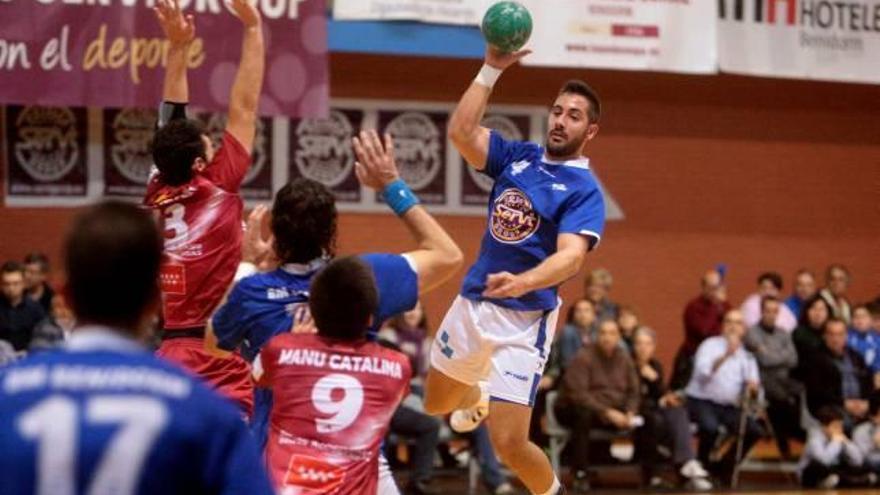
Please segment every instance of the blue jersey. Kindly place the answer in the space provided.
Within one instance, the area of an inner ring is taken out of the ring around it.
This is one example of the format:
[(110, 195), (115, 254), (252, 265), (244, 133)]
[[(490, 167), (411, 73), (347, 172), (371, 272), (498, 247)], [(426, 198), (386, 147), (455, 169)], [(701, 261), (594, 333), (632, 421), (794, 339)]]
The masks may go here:
[[(547, 158), (543, 148), (533, 143), (505, 141), (497, 132), (492, 131), (484, 173), (495, 180), (489, 203), (487, 231), (483, 238), (478, 259), (468, 272), (463, 283), (462, 296), (472, 300), (486, 300), (482, 295), (488, 274), (507, 271), (516, 274), (532, 269), (557, 251), (557, 235), (564, 233), (583, 235), (589, 239), (589, 249), (595, 248), (600, 241), (605, 222), (604, 198), (585, 158), (556, 163)], [(515, 310), (551, 310), (557, 306), (557, 287), (551, 287), (526, 294), (519, 298), (491, 299), (492, 303)]]
[[(226, 303), (214, 314), (212, 324), (220, 348), (231, 351), (239, 347), (244, 358), (252, 362), (263, 346), (276, 335), (290, 331), (297, 306), (307, 304), (311, 280), (324, 264), (313, 264), (309, 266), (288, 265), (271, 272), (249, 276), (238, 282), (231, 292)], [(395, 315), (412, 309), (418, 303), (418, 279), (415, 271), (405, 256), (392, 254), (367, 254), (359, 257), (372, 268), (379, 294), (379, 306), (374, 318), (374, 327), (370, 329), (371, 337), (375, 335), (382, 322)], [(251, 426), (260, 446), (264, 445), (267, 436), (269, 415), (271, 411), (272, 397), (269, 389), (257, 388), (254, 393), (254, 409)], [(344, 301), (340, 301), (340, 310), (344, 310)]]
[(237, 409), (183, 371), (153, 356), (133, 342), (106, 329), (77, 329), (68, 348), (44, 352), (0, 370), (0, 495), (39, 494), (49, 495), (102, 494), (270, 494), (274, 493), (255, 445)]

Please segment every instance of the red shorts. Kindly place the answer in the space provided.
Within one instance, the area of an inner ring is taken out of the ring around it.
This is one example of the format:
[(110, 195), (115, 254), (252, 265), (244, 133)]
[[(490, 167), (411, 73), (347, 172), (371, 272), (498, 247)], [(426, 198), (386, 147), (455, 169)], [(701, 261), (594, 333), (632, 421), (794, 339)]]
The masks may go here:
[(237, 352), (227, 358), (215, 357), (204, 350), (203, 339), (183, 337), (164, 340), (156, 352), (157, 356), (179, 365), (189, 370), (201, 378), (221, 394), (237, 403), (249, 419), (253, 411), (253, 400), (254, 385), (251, 374), (250, 366)]

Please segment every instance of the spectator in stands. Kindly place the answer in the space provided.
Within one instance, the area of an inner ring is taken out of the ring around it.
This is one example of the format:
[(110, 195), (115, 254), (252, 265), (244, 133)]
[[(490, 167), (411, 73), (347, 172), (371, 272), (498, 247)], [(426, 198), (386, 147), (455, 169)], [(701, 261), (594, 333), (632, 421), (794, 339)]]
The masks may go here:
[(865, 467), (876, 475), (880, 477), (880, 392), (875, 392), (871, 397), (869, 404), (869, 420), (856, 427), (853, 434), (853, 441), (859, 448), (864, 458), (865, 463)]
[(862, 467), (864, 457), (857, 445), (846, 436), (844, 428), (844, 414), (839, 408), (826, 404), (815, 414), (820, 425), (811, 429), (799, 465), (799, 475), (803, 486), (809, 488), (832, 489), (842, 486), (857, 486), (868, 483)]
[(825, 323), (832, 315), (832, 308), (821, 296), (816, 295), (806, 301), (799, 319), (799, 325), (792, 334), (792, 339), (798, 355), (799, 367), (796, 376), (800, 378), (804, 373), (803, 369), (811, 353), (822, 347), (822, 334)]
[[(590, 457), (590, 430), (597, 428), (619, 431), (629, 431), (635, 426), (640, 392), (639, 380), (630, 356), (620, 345), (620, 331), (615, 320), (604, 320), (600, 324), (596, 343), (580, 349), (563, 374), (560, 395), (555, 408), (556, 415), (562, 424), (572, 429), (572, 469), (575, 474), (574, 492), (580, 493), (590, 488), (586, 475)], [(636, 450), (642, 451), (638, 437)]]
[(808, 355), (807, 361), (803, 363), (804, 377), (808, 409), (815, 416), (823, 406), (833, 406), (843, 409), (846, 430), (851, 431), (852, 427), (868, 415), (868, 398), (873, 388), (870, 374), (861, 356), (855, 351), (846, 346), (846, 325), (841, 319), (831, 318), (825, 324), (823, 331), (823, 344), (819, 350)]
[(595, 336), (598, 325), (594, 303), (589, 299), (584, 298), (577, 301), (570, 307), (567, 317), (567, 321), (558, 340), (559, 362), (562, 369), (566, 368), (570, 362), (582, 347), (592, 342)]
[(440, 423), (436, 417), (425, 414), (422, 400), (424, 378), (427, 368), (426, 356), (428, 343), (427, 318), (420, 303), (411, 310), (393, 318), (389, 325), (385, 326), (379, 335), (380, 340), (391, 345), (409, 358), (413, 375), (410, 392), (392, 416), (389, 433), (415, 440), (410, 451), (413, 470), (404, 492), (409, 495), (418, 495), (436, 492), (431, 486), (435, 455), (439, 441)]
[(704, 274), (701, 283), (702, 289), (701, 294), (687, 304), (684, 314), (685, 339), (675, 359), (673, 374), (670, 385), (675, 390), (683, 389), (688, 383), (691, 377), (694, 361), (694, 355), (698, 347), (706, 338), (718, 335), (721, 330), (723, 315), (731, 309), (731, 305), (727, 300), (726, 288), (721, 273), (716, 270), (710, 270)]
[(33, 252), (24, 257), (24, 275), (26, 292), (29, 297), (40, 304), (46, 314), (50, 313), (52, 309), (52, 303), (55, 293), (47, 281), (49, 274), (49, 259), (45, 254), (38, 252)]
[(874, 384), (880, 379), (880, 333), (873, 328), (872, 316), (868, 306), (863, 304), (854, 307), (852, 311), (852, 324), (848, 330), (847, 345), (856, 351), (861, 355), (872, 374), (875, 377)]
[(64, 297), (60, 294), (55, 294), (52, 300), (52, 309), (49, 315), (35, 326), (29, 348), (29, 352), (52, 349), (62, 345), (69, 335), (75, 325), (75, 318), (70, 308), (66, 305)]
[(791, 453), (788, 440), (793, 437), (802, 437), (798, 427), (800, 420), (800, 396), (803, 390), (802, 385), (790, 376), (797, 365), (798, 357), (791, 336), (777, 325), (779, 310), (782, 306), (779, 300), (772, 296), (765, 296), (761, 301), (761, 320), (748, 330), (745, 340), (745, 346), (755, 357), (758, 363), (762, 386), (769, 405), (767, 412), (775, 433), (778, 447), (782, 457), (787, 459), (791, 457)]
[(806, 269), (801, 269), (796, 273), (795, 280), (795, 291), (785, 300), (785, 304), (791, 311), (797, 318), (801, 315), (804, 303), (816, 294), (816, 283), (814, 274), (810, 271)]
[[(721, 425), (732, 435), (738, 432), (742, 412), (741, 401), (745, 393), (752, 398), (758, 395), (760, 384), (759, 371), (754, 357), (742, 346), (746, 331), (741, 312), (737, 310), (730, 310), (724, 315), (722, 335), (710, 337), (703, 341), (696, 352), (693, 375), (686, 389), (687, 405), (692, 420), (697, 424), (699, 441), (698, 458), (704, 465), (709, 466), (710, 454), (718, 438)], [(754, 419), (748, 417), (742, 451), (745, 455), (763, 432)], [(717, 473), (721, 479), (728, 480), (738, 459), (735, 459), (735, 449), (729, 449), (726, 456), (717, 467)]]
[(610, 272), (603, 268), (597, 268), (592, 271), (585, 281), (585, 297), (593, 302), (598, 321), (609, 319), (617, 319), (619, 308), (618, 304), (610, 300), (609, 296), (613, 283), (613, 278)]
[[(779, 298), (782, 292), (783, 286), (783, 280), (781, 275), (776, 272), (765, 272), (760, 275), (757, 280), (758, 286), (758, 291), (747, 297), (741, 307), (745, 324), (749, 328), (756, 326), (762, 318), (762, 312), (761, 303), (763, 298), (768, 297)], [(780, 305), (777, 314), (777, 318), (775, 322), (775, 326), (790, 334), (796, 327), (798, 322), (796, 317), (787, 306)]]
[(840, 264), (833, 264), (828, 267), (826, 271), (826, 286), (820, 292), (821, 297), (831, 306), (833, 316), (842, 320), (848, 325), (851, 321), (851, 311), (850, 304), (846, 296), (847, 291), (851, 280), (850, 274), (847, 268)]
[(3, 296), (0, 300), (0, 339), (8, 341), (17, 352), (26, 351), (31, 340), (34, 327), (45, 317), (45, 313), (40, 305), (25, 294), (24, 269), (19, 262), (9, 261), (0, 267), (0, 288)]
[(628, 351), (632, 352), (633, 344), (633, 339), (636, 332), (641, 326), (639, 317), (635, 307), (628, 305), (621, 305), (619, 311), (617, 322), (621, 331), (622, 343), (626, 347)]
[(708, 474), (697, 459), (691, 441), (690, 421), (681, 395), (668, 391), (665, 384), (662, 365), (655, 357), (656, 345), (656, 333), (647, 327), (638, 327), (633, 337), (633, 358), (640, 381), (640, 414), (644, 419), (644, 425), (638, 430), (645, 440), (641, 443), (645, 451), (636, 453), (643, 465), (643, 479), (647, 481), (649, 486), (657, 486), (656, 475), (658, 465), (657, 444), (667, 445), (681, 481), (697, 490), (707, 490), (713, 488), (707, 478)]

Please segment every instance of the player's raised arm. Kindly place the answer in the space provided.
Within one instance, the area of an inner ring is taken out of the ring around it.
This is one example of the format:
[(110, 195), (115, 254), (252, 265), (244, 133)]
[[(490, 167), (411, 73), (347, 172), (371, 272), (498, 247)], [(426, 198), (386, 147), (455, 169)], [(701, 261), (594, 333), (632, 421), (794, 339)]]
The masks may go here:
[(251, 151), (256, 129), (256, 113), (263, 80), (265, 63), (265, 53), (260, 14), (254, 6), (250, 4), (248, 0), (230, 0), (230, 4), (235, 14), (243, 24), (244, 28), (240, 64), (231, 90), (226, 130), (238, 140), (246, 150)]
[(361, 183), (375, 190), (383, 193), (388, 204), (403, 221), (418, 244), (418, 249), (405, 253), (416, 263), (420, 293), (430, 290), (446, 281), (459, 269), (463, 262), (463, 255), (459, 247), (438, 222), (420, 205), (413, 194), (399, 176), (393, 153), (394, 147), (391, 135), (385, 134), (384, 145), (375, 131), (362, 131), (359, 138), (354, 138), (354, 148), (357, 155), (356, 172)]
[(165, 74), (163, 85), (163, 100), (160, 108), (158, 125), (161, 126), (171, 120), (179, 118), (185, 118), (185, 107), (189, 100), (187, 74), (187, 54), (191, 44), (195, 37), (195, 23), (192, 15), (183, 15), (177, 0), (158, 0), (154, 12), (169, 44)]
[(482, 171), (486, 166), (486, 161), (489, 149), (490, 130), (480, 125), (484, 115), (492, 89), (496, 81), (503, 71), (531, 52), (530, 50), (523, 50), (512, 53), (503, 53), (490, 46), (487, 48), (484, 65), (459, 102), (450, 118), (448, 129), (448, 136), (459, 152), (471, 166)]

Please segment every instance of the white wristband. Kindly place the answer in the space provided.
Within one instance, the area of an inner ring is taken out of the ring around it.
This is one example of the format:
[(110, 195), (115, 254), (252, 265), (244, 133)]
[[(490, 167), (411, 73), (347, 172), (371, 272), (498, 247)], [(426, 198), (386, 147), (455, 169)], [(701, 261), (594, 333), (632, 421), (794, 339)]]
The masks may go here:
[(234, 282), (237, 282), (242, 279), (248, 276), (255, 274), (258, 270), (256, 266), (252, 263), (245, 261), (239, 263), (238, 267), (234, 276)]
[(493, 87), (503, 71), (487, 64), (484, 64), (475, 78), (475, 82), (490, 89)]

